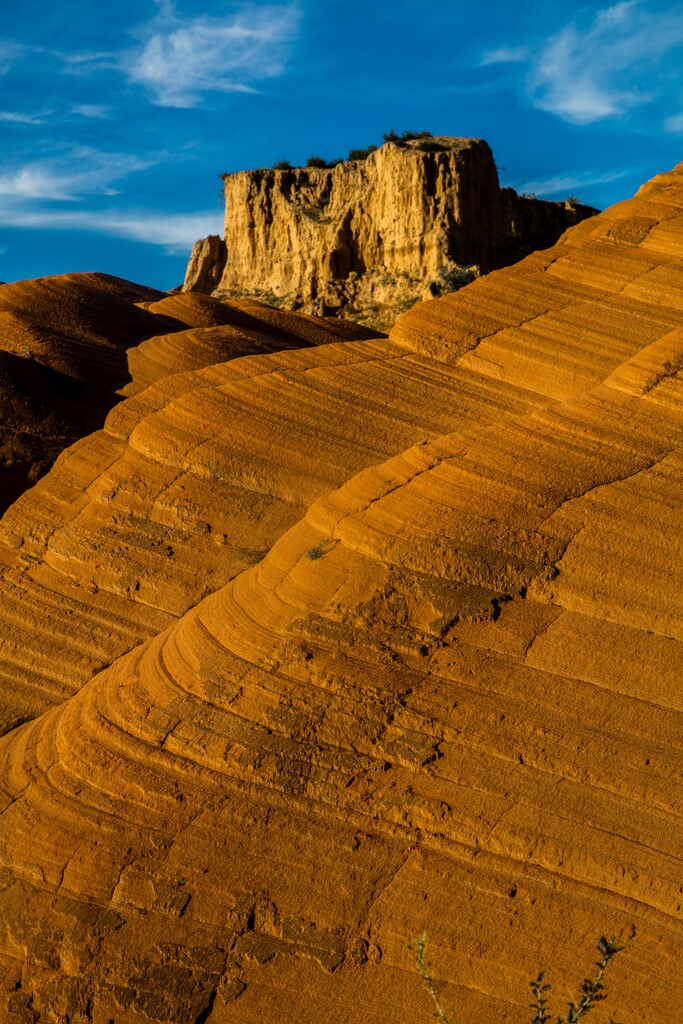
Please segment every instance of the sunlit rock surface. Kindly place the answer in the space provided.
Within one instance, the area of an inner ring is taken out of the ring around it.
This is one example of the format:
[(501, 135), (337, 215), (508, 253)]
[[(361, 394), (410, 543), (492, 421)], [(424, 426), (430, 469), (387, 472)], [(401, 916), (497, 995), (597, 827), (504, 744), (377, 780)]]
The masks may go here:
[[(0, 945), (7, 1020), (109, 1024), (290, 1021), (412, 1024), (432, 1012), (406, 941), (426, 929), (437, 986), (456, 1017), (482, 1023), (528, 1020), (529, 979), (544, 967), (560, 1001), (576, 996), (600, 933), (631, 940), (610, 969), (608, 1012), (627, 1022), (677, 1022), (681, 1000), (681, 759), (683, 423), (683, 170), (683, 165), (645, 186), (635, 198), (572, 230), (553, 249), (405, 314), (388, 339), (342, 341), (303, 351), (258, 355), (160, 380), (111, 411), (104, 430), (77, 443), (3, 518), (4, 587), (24, 588), (14, 607), (3, 597), (8, 715), (43, 713), (2, 738)], [(98, 648), (109, 667), (94, 676), (88, 668)]]
[(184, 289), (229, 297), (250, 295), (287, 308), (325, 314), (334, 313), (385, 329), (415, 302), (457, 289), (477, 275), (515, 262), (532, 251), (553, 245), (565, 229), (598, 212), (576, 201), (551, 202), (517, 194), (513, 189), (500, 187), (494, 158), (487, 143), (479, 139), (436, 137), (384, 144), (365, 159), (340, 162), (330, 167), (249, 170), (224, 176), (225, 220), (224, 240), (215, 235), (196, 243), (189, 261)]

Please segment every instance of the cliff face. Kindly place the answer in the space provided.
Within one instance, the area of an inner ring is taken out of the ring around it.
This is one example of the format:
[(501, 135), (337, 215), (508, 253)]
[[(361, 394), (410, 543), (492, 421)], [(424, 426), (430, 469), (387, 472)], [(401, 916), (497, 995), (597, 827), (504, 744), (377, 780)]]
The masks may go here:
[(225, 177), (225, 241), (215, 236), (196, 243), (188, 268), (184, 290), (211, 291), (226, 296), (251, 295), (284, 307), (323, 314), (338, 313), (386, 326), (415, 301), (452, 291), (481, 273), (509, 265), (534, 249), (553, 245), (565, 229), (597, 211), (577, 204), (553, 203), (521, 197), (510, 189), (501, 189), (491, 150), (484, 140), (443, 138), (429, 140), (432, 151), (421, 150), (419, 142), (384, 145), (365, 160), (343, 162), (332, 168), (271, 169), (239, 172)]

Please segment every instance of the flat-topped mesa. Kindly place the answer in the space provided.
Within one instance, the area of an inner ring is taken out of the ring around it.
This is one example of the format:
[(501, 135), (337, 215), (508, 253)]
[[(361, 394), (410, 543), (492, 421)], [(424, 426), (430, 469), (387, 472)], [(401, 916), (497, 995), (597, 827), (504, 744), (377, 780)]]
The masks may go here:
[(452, 291), (481, 273), (509, 265), (535, 249), (550, 247), (566, 229), (598, 211), (574, 202), (549, 202), (521, 196), (509, 188), (501, 189), (492, 152), (484, 140), (434, 137), (385, 144), (363, 159), (341, 162), (333, 166), (242, 171), (224, 176), (225, 239), (212, 236), (195, 244), (183, 289), (211, 292), (220, 297), (253, 296), (285, 308), (325, 314), (334, 313), (386, 327), (415, 302)]

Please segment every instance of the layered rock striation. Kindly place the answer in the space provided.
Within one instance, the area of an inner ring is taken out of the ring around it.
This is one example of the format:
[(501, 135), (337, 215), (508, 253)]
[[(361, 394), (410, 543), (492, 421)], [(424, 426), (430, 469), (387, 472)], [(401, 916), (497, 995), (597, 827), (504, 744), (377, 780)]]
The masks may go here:
[(511, 264), (533, 250), (553, 245), (565, 229), (598, 211), (574, 202), (548, 202), (520, 196), (510, 188), (501, 189), (491, 149), (483, 140), (441, 137), (398, 144), (387, 143), (363, 160), (344, 161), (329, 169), (316, 167), (246, 171), (224, 176), (225, 239), (213, 236), (195, 244), (183, 288), (229, 296), (250, 294), (285, 307), (327, 314), (332, 312), (386, 326), (413, 302), (454, 290), (479, 274)]
[(200, 294), (170, 295), (107, 275), (80, 273), (0, 285), (0, 513), (49, 469), (59, 454), (77, 440), (101, 427), (109, 410), (120, 401), (121, 395), (131, 395), (159, 377), (220, 362), (245, 354), (318, 344), (331, 340), (372, 336), (375, 332), (346, 323), (313, 321), (300, 316), (288, 317), (255, 302), (230, 305)]
[[(3, 585), (25, 586), (22, 608), (35, 615), (34, 718), (0, 739), (0, 1006), (8, 1024), (141, 1024), (412, 1023), (431, 1012), (407, 940), (427, 929), (435, 981), (445, 1003), (476, 1024), (517, 1024), (528, 1017), (528, 982), (543, 966), (565, 1005), (589, 967), (598, 934), (629, 940), (611, 970), (608, 1013), (634, 1024), (677, 1024), (681, 999), (681, 749), (683, 450), (683, 164), (618, 206), (570, 231), (554, 248), (408, 312), (387, 338), (335, 342), (322, 347), (257, 355), (159, 380), (112, 411), (103, 431), (79, 442), (3, 518)], [(67, 636), (75, 621), (90, 623), (112, 664), (89, 677), (87, 628), (49, 664), (49, 634)], [(1, 619), (14, 630), (23, 624), (3, 595)], [(0, 649), (11, 658), (27, 641), (5, 636)], [(40, 686), (51, 670), (63, 691)], [(22, 675), (19, 654), (6, 677)], [(116, 596), (118, 619), (104, 614)]]

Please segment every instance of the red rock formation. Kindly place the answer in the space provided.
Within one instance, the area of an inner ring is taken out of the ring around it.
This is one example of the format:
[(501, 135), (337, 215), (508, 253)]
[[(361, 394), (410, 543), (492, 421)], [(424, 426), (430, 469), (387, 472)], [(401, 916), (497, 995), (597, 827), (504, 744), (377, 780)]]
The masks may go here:
[[(1, 739), (0, 962), (7, 1020), (131, 1024), (384, 1023), (410, 1024), (431, 1012), (406, 940), (427, 928), (438, 991), (464, 1020), (515, 1024), (528, 1013), (528, 981), (543, 966), (564, 999), (601, 933), (632, 940), (613, 966), (608, 1012), (633, 1024), (675, 1024), (680, 1003), (681, 727), (683, 437), (682, 164), (627, 202), (572, 230), (554, 249), (406, 314), (390, 338), (254, 357), (159, 381), (110, 413), (106, 431), (79, 443), (5, 518), (4, 564), (21, 553), (21, 514), (37, 525), (22, 571), (36, 582), (101, 572), (105, 587), (129, 566), (142, 585), (127, 596), (133, 647), (145, 610), (160, 620), (162, 594), (178, 602), (152, 637), (82, 684), (78, 645), (64, 648), (62, 703)], [(199, 524), (205, 510), (212, 532), (227, 513), (240, 542), (268, 546), (265, 556), (188, 610), (211, 560)], [(144, 536), (175, 514), (185, 527), (170, 555), (146, 560)], [(120, 514), (129, 515), (115, 559), (102, 565)], [(71, 496), (61, 471), (74, 458)], [(54, 607), (70, 618), (55, 587)]]

